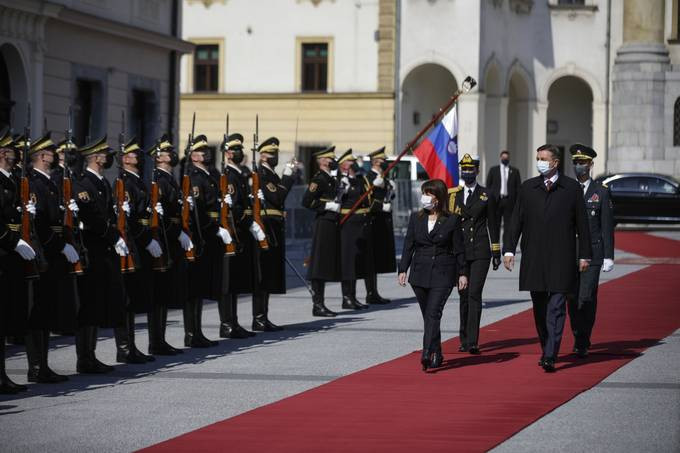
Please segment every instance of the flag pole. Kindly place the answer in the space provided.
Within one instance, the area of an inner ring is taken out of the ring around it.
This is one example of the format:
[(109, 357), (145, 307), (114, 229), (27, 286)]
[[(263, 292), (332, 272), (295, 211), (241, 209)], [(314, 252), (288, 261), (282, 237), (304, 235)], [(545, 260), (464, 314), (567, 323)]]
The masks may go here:
[[(391, 162), (386, 169), (382, 173), (380, 177), (384, 179), (387, 174), (392, 170), (403, 157), (408, 152), (417, 144), (421, 137), (445, 115), (453, 106), (461, 95), (470, 91), (477, 83), (471, 76), (467, 76), (463, 82), (461, 88), (457, 90), (444, 106), (440, 108), (438, 112), (416, 135), (404, 148), (394, 161)], [(371, 185), (354, 204), (348, 213), (344, 215), (340, 221), (340, 225), (344, 224), (347, 219), (353, 214), (363, 201), (373, 190), (375, 186)]]

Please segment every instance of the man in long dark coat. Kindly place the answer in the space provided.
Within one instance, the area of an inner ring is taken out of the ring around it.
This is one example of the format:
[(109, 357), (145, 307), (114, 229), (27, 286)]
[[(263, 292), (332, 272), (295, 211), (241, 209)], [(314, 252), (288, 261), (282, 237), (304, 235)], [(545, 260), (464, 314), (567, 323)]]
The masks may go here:
[(520, 273), (520, 290), (531, 292), (536, 327), (543, 352), (539, 364), (548, 372), (554, 372), (566, 316), (566, 295), (574, 291), (577, 284), (577, 274), (586, 270), (592, 254), (589, 229), (582, 189), (576, 181), (557, 172), (561, 153), (556, 146), (548, 144), (537, 149), (537, 167), (540, 175), (529, 179), (522, 184), (512, 219), (509, 233), (504, 244), (504, 263), (507, 270), (512, 270), (514, 263), (514, 255), (520, 235), (522, 255)]

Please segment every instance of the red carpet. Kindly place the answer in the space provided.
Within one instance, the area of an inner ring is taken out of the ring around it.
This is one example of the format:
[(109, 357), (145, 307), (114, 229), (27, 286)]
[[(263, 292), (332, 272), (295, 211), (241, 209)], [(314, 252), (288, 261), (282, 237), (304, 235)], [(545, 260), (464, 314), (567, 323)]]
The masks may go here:
[[(546, 374), (537, 365), (539, 353), (531, 310), (523, 312), (483, 328), (481, 334), (483, 355), (477, 356), (457, 353), (458, 338), (445, 343), (445, 366), (435, 372), (422, 374), (418, 363), (419, 353), (414, 353), (350, 375), (308, 391), (186, 434), (146, 449), (150, 452), (173, 451), (219, 451), (227, 449), (242, 452), (268, 451), (285, 452), (344, 452), (485, 451), (505, 440), (524, 427), (591, 387), (680, 327), (680, 282), (677, 265), (654, 265), (601, 286), (598, 319), (593, 340), (593, 352), (587, 360), (580, 360), (566, 353), (572, 349), (571, 335), (566, 328), (557, 374)], [(618, 247), (644, 255), (646, 245), (652, 253), (678, 248), (678, 243), (662, 244), (649, 235), (626, 233)]]

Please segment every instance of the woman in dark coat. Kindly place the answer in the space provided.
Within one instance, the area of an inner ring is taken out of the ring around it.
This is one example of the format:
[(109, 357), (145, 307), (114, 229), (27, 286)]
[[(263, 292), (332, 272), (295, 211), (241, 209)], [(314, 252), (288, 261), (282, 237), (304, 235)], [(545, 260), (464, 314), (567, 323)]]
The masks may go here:
[(467, 288), (467, 273), (460, 216), (448, 212), (447, 195), (447, 188), (443, 180), (435, 179), (424, 183), (421, 188), (422, 194), (421, 199), (422, 209), (411, 215), (400, 262), (398, 280), (400, 285), (405, 286), (407, 269), (411, 268), (408, 281), (411, 285), (418, 301), (424, 321), (423, 351), (421, 359), (422, 369), (441, 367), (442, 361), (440, 323), (444, 306), (454, 286), (461, 290)]

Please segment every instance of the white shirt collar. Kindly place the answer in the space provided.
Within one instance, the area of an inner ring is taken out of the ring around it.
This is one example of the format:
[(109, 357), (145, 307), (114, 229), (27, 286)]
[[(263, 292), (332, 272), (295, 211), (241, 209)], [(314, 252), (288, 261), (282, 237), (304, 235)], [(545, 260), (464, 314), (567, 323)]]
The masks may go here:
[(586, 193), (592, 181), (592, 178), (589, 178), (584, 182), (580, 184), (583, 184), (583, 190), (584, 194)]
[(470, 185), (466, 185), (465, 188), (470, 190), (474, 191), (477, 185), (477, 184), (476, 180), (474, 183)]
[(156, 167), (156, 169), (163, 171), (172, 176), (172, 173), (169, 171), (165, 169), (160, 167)]
[(228, 167), (230, 167), (237, 171), (238, 171), (239, 175), (240, 173), (241, 175), (242, 171), (239, 167), (232, 163), (228, 163)]
[(10, 178), (11, 174), (9, 172), (2, 168), (0, 168), (0, 172), (8, 178)]
[(124, 171), (130, 174), (135, 176), (135, 177), (139, 178), (139, 175), (136, 173), (130, 170), (125, 169)]
[(43, 175), (47, 178), (50, 179), (50, 176), (46, 173), (43, 171), (39, 169), (34, 167), (33, 169), (37, 172)]
[(552, 177), (548, 178), (545, 178), (544, 176), (544, 183), (545, 185), (545, 181), (549, 179), (553, 184), (556, 182), (559, 176), (559, 171), (556, 171), (554, 175)]
[(88, 167), (85, 169), (90, 172), (96, 176), (101, 180), (105, 179), (104, 178), (104, 177), (94, 170), (92, 168)]
[(262, 166), (270, 171), (275, 174), (274, 168), (273, 170), (267, 162), (263, 162), (262, 165)]

